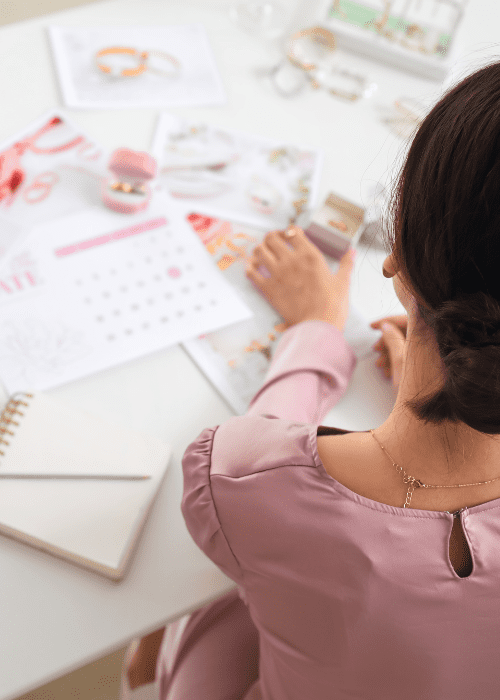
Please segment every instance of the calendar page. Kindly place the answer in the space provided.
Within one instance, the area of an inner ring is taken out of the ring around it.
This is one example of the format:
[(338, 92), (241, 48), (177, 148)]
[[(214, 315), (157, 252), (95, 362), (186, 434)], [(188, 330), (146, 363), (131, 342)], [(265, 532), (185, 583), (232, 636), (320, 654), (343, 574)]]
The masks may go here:
[(2, 379), (10, 393), (27, 389), (44, 390), (131, 360), (251, 317), (253, 313), (237, 291), (224, 278), (199, 239), (186, 222), (184, 213), (176, 204), (156, 195), (148, 211), (130, 217), (98, 207), (36, 226), (23, 245), (17, 247), (0, 268), (0, 370)]

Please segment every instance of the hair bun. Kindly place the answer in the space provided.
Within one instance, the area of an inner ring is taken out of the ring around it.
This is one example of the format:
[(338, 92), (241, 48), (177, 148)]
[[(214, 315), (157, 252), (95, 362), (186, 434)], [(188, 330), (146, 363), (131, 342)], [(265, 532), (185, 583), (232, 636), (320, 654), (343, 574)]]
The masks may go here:
[(444, 383), (436, 394), (408, 401), (407, 405), (423, 420), (438, 423), (444, 420), (461, 421), (475, 430), (490, 434), (500, 434), (500, 411), (495, 411), (500, 393), (500, 305), (494, 298), (482, 292), (478, 292), (443, 303), (437, 311), (427, 315), (427, 323), (434, 332), (444, 367)]
[(484, 292), (477, 292), (461, 298), (444, 302), (438, 311), (433, 314), (432, 325), (440, 351), (442, 357), (461, 347), (476, 348), (481, 348), (489, 346), (500, 346), (500, 303)]

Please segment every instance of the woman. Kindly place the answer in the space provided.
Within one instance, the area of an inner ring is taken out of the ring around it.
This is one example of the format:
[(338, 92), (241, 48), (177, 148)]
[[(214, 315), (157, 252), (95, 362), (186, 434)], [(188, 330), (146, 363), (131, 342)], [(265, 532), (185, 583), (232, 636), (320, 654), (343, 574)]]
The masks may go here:
[[(497, 270), (500, 252), (500, 61), (476, 71), (446, 93), (425, 118), (413, 140), (394, 191), (388, 256), (383, 267), (408, 315), (393, 318), (375, 347), (382, 353), (378, 363), (399, 389), (394, 409), (384, 423), (370, 432), (353, 432), (321, 427), (320, 421), (345, 392), (356, 364), (355, 356), (341, 334), (346, 320), (352, 263), (346, 254), (336, 275), (331, 275), (321, 254), (299, 230), (270, 233), (256, 249), (246, 274), (290, 325), (280, 341), (264, 384), (246, 414), (204, 431), (188, 448), (183, 459), (184, 483), (183, 514), (194, 541), (239, 586), (232, 593), (142, 640), (127, 666), (128, 681), (137, 693), (150, 687), (161, 700), (235, 699), (254, 700), (348, 700), (497, 699), (500, 686), (499, 550), (500, 520), (500, 277)], [(258, 273), (262, 264), (271, 272), (269, 279)]]

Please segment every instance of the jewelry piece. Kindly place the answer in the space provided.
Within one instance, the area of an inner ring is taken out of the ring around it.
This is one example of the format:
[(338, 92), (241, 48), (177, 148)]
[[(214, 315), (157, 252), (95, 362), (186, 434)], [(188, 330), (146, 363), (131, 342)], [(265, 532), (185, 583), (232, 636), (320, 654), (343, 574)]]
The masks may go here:
[(110, 184), (110, 188), (116, 191), (122, 191), (128, 193), (145, 194), (146, 190), (144, 185), (137, 185), (133, 186), (128, 183), (124, 182), (119, 182), (117, 181)]
[(333, 88), (328, 88), (323, 83), (322, 85), (331, 95), (336, 96), (349, 101), (355, 101), (361, 97), (369, 98), (378, 88), (377, 84), (372, 82), (372, 83), (367, 84), (367, 79), (359, 75), (346, 70), (337, 69), (333, 69), (329, 72), (332, 74), (336, 74), (354, 81), (360, 85), (360, 92), (352, 92), (344, 91)]
[(273, 165), (277, 165), (281, 170), (285, 171), (295, 165), (300, 155), (298, 149), (289, 147), (287, 148), (282, 147), (271, 151), (269, 158), (269, 163)]
[(500, 479), (500, 477), (483, 482), (479, 482), (468, 484), (446, 486), (426, 484), (412, 476), (407, 475), (405, 471), (396, 463), (394, 461), (385, 448), (375, 436), (373, 428), (370, 432), (375, 440), (386, 454), (398, 471), (403, 473), (403, 482), (410, 485), (409, 486), (406, 498), (403, 508), (410, 507), (411, 497), (415, 488), (452, 488), (481, 485), (493, 482)]
[(311, 48), (315, 49), (320, 53), (332, 54), (336, 48), (336, 42), (335, 37), (332, 32), (321, 27), (316, 26), (311, 28), (302, 30), (295, 33), (290, 37), (287, 54), (289, 61), (294, 65), (305, 71), (316, 70), (318, 66), (314, 63), (305, 60), (298, 55), (298, 48), (300, 48), (300, 40), (304, 38), (308, 39), (312, 44)]
[(21, 190), (21, 185), (25, 182), (26, 176), (21, 159), (28, 150), (37, 155), (59, 153), (73, 148), (85, 142), (85, 137), (79, 135), (66, 143), (48, 148), (41, 148), (36, 145), (37, 140), (56, 127), (65, 124), (60, 117), (53, 117), (35, 133), (14, 144), (0, 155), (3, 161), (2, 174), (2, 180), (0, 180), (0, 201), (10, 206)]
[(247, 193), (254, 207), (261, 213), (269, 215), (274, 213), (281, 203), (282, 199), (280, 192), (268, 182), (257, 176), (253, 176), (252, 181)]
[(292, 216), (289, 221), (290, 224), (294, 224), (297, 220), (304, 210), (307, 204), (309, 197), (309, 188), (306, 184), (306, 179), (307, 178), (303, 177), (299, 179), (297, 187), (301, 195), (298, 199), (292, 202), (292, 204), (295, 210), (295, 215)]
[(110, 47), (101, 50), (96, 53), (96, 62), (98, 69), (107, 74), (111, 74), (114, 72), (113, 68), (97, 60), (99, 58), (103, 56), (120, 54), (129, 55), (136, 57), (138, 61), (137, 67), (128, 69), (124, 68), (117, 74), (126, 77), (134, 77), (143, 73), (147, 67), (146, 61), (148, 57), (148, 52), (140, 52), (135, 49), (127, 47)]
[(167, 173), (180, 170), (212, 170), (216, 172), (237, 161), (240, 157), (234, 137), (223, 131), (207, 127), (206, 125), (190, 126), (185, 125), (181, 131), (168, 134), (164, 150), (164, 160), (162, 172)]
[(342, 221), (329, 220), (328, 223), (329, 226), (336, 228), (344, 232), (348, 230), (348, 228), (346, 224)]
[(54, 172), (47, 171), (38, 175), (35, 179), (23, 192), (23, 199), (29, 204), (34, 204), (42, 201), (49, 196), (53, 188), (60, 180), (59, 176)]
[(275, 66), (268, 71), (268, 75), (274, 87), (278, 93), (285, 97), (291, 97), (300, 93), (306, 86), (308, 82), (308, 78), (302, 69), (292, 64), (288, 58), (284, 58)]
[(285, 236), (288, 238), (294, 237), (296, 234), (296, 232), (295, 227), (291, 226), (285, 230)]
[[(147, 64), (147, 68), (149, 72), (151, 72), (170, 77), (175, 77), (179, 75), (181, 68), (181, 64), (174, 56), (160, 51), (154, 50), (150, 51), (146, 54)], [(164, 70), (156, 68), (152, 68), (150, 64), (150, 57), (157, 57), (166, 61), (170, 63), (173, 69), (168, 70)]]
[[(296, 163), (300, 161), (300, 151), (294, 148), (288, 147), (289, 148), (282, 147), (271, 151), (269, 158), (270, 164), (279, 167), (281, 171), (285, 171)], [(309, 179), (309, 175), (305, 175), (299, 178), (296, 188), (299, 193), (299, 197), (291, 202), (296, 213), (289, 218), (289, 224), (294, 224), (305, 208), (309, 198), (309, 188), (306, 181)], [(288, 159), (288, 166), (286, 162)]]
[[(314, 27), (294, 33), (290, 38), (286, 56), (292, 65), (303, 70), (308, 78), (313, 89), (324, 88), (332, 95), (352, 102), (362, 97), (369, 97), (378, 88), (374, 82), (369, 84), (365, 77), (340, 68), (326, 67), (322, 68), (321, 61), (325, 58), (331, 58), (336, 49), (336, 39), (332, 32), (321, 27)], [(327, 85), (328, 78), (335, 74), (354, 81), (360, 85), (360, 90), (352, 92), (344, 91)], [(310, 43), (310, 49), (319, 53), (314, 63), (303, 49), (302, 54), (306, 54), (305, 58), (300, 56), (300, 39), (308, 39)], [(324, 73), (322, 79), (318, 73)], [(284, 95), (283, 91), (277, 88)]]

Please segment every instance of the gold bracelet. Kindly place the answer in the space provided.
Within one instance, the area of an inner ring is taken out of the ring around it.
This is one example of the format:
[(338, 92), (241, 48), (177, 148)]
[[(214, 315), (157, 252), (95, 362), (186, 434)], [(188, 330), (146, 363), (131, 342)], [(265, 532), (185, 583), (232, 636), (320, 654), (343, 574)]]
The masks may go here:
[(330, 31), (319, 26), (315, 26), (295, 33), (290, 38), (286, 56), (290, 63), (304, 71), (313, 89), (324, 88), (332, 95), (350, 101), (354, 101), (358, 99), (368, 91), (371, 91), (377, 87), (372, 84), (367, 86), (367, 79), (362, 76), (344, 69), (334, 68), (333, 72), (357, 82), (360, 86), (360, 92), (348, 92), (328, 87), (318, 80), (312, 73), (318, 69), (317, 65), (313, 63), (308, 63), (299, 59), (294, 49), (297, 41), (304, 37), (310, 39), (312, 43), (315, 43), (327, 49), (330, 54), (334, 53), (336, 49), (336, 40), (334, 34)]
[[(121, 54), (136, 56), (139, 61), (139, 65), (135, 68), (128, 69), (124, 68), (120, 73), (121, 76), (128, 77), (134, 77), (143, 73), (147, 68), (148, 52), (140, 52), (135, 49), (127, 47), (110, 47), (100, 50), (96, 55), (96, 59), (98, 59), (103, 56)], [(97, 65), (98, 69), (107, 74), (111, 74), (113, 68), (97, 60)]]

